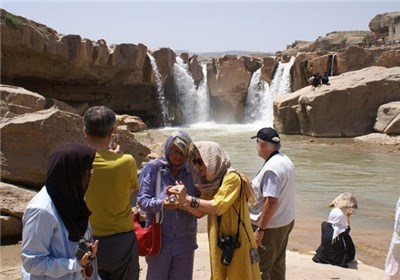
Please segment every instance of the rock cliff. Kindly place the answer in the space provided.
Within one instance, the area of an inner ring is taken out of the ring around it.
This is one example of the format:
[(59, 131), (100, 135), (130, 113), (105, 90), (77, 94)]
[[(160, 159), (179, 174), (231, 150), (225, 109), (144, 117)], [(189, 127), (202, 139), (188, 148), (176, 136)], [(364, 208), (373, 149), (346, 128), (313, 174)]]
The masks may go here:
[[(156, 75), (159, 75), (166, 101), (171, 125), (182, 125), (182, 108), (174, 78), (174, 66), (176, 55), (173, 50), (167, 48), (151, 51), (143, 44), (135, 45), (131, 44), (109, 45), (103, 40), (92, 41), (77, 35), (60, 35), (52, 28), (1, 10), (1, 30), (2, 66), (1, 71), (2, 83), (21, 87), (40, 94), (46, 98), (47, 102), (60, 100), (76, 109), (80, 114), (89, 106), (101, 104), (108, 106), (118, 113), (139, 116), (150, 127), (164, 126)], [(280, 61), (288, 61), (291, 56), (297, 56), (291, 71), (291, 90), (295, 91), (308, 85), (308, 78), (314, 73), (327, 73), (336, 75), (373, 66), (393, 67), (400, 65), (400, 51), (398, 46), (387, 48), (371, 48), (374, 39), (382, 35), (383, 30), (390, 29), (386, 26), (396, 21), (396, 12), (370, 22), (371, 31), (354, 31), (332, 32), (312, 42), (297, 41), (282, 52), (272, 56), (256, 57), (228, 55), (206, 61), (199, 61), (197, 55), (180, 54), (187, 65), (197, 87), (203, 78), (201, 63), (207, 63), (207, 78), (210, 97), (210, 115), (215, 121), (234, 122), (242, 122), (248, 87), (252, 74), (261, 67), (261, 78), (270, 84)], [(157, 74), (151, 63), (149, 55), (154, 57), (158, 70)]]

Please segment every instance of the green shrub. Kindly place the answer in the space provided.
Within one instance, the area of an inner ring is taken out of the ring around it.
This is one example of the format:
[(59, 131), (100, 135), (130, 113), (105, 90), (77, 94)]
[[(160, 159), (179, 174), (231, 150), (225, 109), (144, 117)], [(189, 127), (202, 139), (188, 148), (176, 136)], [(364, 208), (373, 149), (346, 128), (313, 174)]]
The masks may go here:
[(7, 12), (4, 19), (6, 24), (10, 26), (12, 26), (18, 29), (21, 29), (23, 26), (23, 21), (19, 18), (11, 14), (8, 14)]

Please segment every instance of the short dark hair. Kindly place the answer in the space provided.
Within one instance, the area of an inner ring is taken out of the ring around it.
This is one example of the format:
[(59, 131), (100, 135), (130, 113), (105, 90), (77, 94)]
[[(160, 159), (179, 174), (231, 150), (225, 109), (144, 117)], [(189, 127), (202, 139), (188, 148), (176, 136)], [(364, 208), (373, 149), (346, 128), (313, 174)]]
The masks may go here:
[(104, 137), (111, 133), (114, 128), (116, 121), (116, 117), (114, 112), (109, 108), (105, 106), (95, 106), (88, 109), (83, 116), (84, 124), (86, 131), (90, 136), (100, 137)]

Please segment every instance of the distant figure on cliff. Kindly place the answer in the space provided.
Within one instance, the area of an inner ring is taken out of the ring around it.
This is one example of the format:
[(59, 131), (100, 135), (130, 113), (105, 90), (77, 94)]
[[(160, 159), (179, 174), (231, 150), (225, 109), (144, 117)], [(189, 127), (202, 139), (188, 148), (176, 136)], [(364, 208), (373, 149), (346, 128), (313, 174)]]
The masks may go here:
[(321, 227), (321, 243), (316, 252), (316, 254), (313, 258), (314, 262), (334, 265), (346, 268), (348, 267), (348, 263), (355, 259), (355, 246), (349, 233), (351, 229), (350, 226), (350, 216), (352, 212), (351, 208), (347, 208), (346, 216), (340, 208), (335, 207), (331, 211), (327, 221), (322, 222)]
[(314, 74), (311, 78), (310, 76), (310, 79), (308, 80), (311, 86), (315, 88), (321, 85), (321, 77), (319, 73)]
[(321, 80), (322, 84), (326, 85), (330, 85), (329, 82), (329, 77), (327, 73), (326, 72), (322, 75)]

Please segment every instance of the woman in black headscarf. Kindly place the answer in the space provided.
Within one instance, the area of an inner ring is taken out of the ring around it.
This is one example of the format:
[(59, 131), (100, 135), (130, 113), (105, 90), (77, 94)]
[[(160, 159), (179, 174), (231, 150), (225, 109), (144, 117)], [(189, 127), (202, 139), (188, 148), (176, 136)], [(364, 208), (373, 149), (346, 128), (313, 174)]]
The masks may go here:
[(50, 155), (48, 166), (46, 184), (32, 199), (29, 203), (23, 217), (22, 260), (22, 279), (97, 279), (97, 269), (95, 257), (98, 243), (92, 241), (92, 235), (89, 220), (90, 211), (87, 207), (84, 198), (92, 170), (92, 165), (95, 155), (95, 149), (80, 144), (68, 143), (60, 146)]

